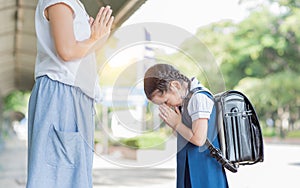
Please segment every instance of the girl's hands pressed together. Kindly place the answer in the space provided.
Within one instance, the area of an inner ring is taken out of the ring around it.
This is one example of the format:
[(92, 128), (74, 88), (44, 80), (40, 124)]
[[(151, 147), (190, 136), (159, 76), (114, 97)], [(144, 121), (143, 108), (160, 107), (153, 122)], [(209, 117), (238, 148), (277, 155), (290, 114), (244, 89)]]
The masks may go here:
[(159, 115), (162, 120), (169, 126), (173, 129), (176, 130), (177, 128), (181, 123), (181, 114), (178, 108), (179, 107), (175, 107), (175, 110), (171, 109), (170, 107), (165, 104), (163, 104), (159, 106), (159, 111), (160, 111)]

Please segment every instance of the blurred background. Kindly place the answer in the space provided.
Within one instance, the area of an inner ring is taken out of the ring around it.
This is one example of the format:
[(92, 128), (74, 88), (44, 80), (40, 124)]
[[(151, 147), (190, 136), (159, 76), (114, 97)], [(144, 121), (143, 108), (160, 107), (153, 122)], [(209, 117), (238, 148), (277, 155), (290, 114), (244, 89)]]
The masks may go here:
[[(157, 109), (147, 101), (143, 93), (142, 77), (146, 68), (156, 63), (171, 63), (189, 77), (195, 76), (214, 93), (234, 89), (244, 92), (252, 102), (259, 117), (265, 143), (265, 162), (251, 166), (242, 166), (237, 174), (227, 173), (230, 187), (298, 187), (297, 179), (300, 175), (300, 22), (300, 0), (214, 0), (210, 1), (188, 0), (82, 0), (89, 14), (94, 17), (100, 7), (109, 4), (114, 11), (115, 21), (112, 34), (104, 50), (98, 53), (99, 75), (102, 92), (102, 102), (96, 105), (97, 112), (95, 132), (94, 187), (175, 187), (176, 149), (176, 138), (170, 129), (165, 126), (157, 116)], [(34, 13), (37, 0), (24, 0), (10, 1), (0, 0), (0, 67), (0, 187), (24, 187), (26, 183), (27, 107), (31, 89), (34, 83), (34, 67), (36, 52), (36, 42), (34, 26)], [(159, 23), (156, 27), (166, 24), (175, 33), (180, 33), (175, 45), (162, 44), (155, 40), (157, 33), (149, 22)], [(138, 38), (131, 44), (120, 44), (131, 37)], [(128, 28), (132, 32), (130, 36), (123, 35)], [(251, 176), (258, 181), (248, 180)]]

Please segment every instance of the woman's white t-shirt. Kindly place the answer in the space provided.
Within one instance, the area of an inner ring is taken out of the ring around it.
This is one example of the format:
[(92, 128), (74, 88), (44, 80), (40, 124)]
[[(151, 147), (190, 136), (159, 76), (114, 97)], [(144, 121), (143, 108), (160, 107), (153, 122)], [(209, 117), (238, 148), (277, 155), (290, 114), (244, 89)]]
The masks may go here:
[(53, 80), (54, 80), (73, 86), (80, 88), (84, 93), (95, 100), (99, 100), (100, 92), (97, 73), (97, 69), (95, 53), (92, 53), (80, 59), (66, 62), (59, 57), (55, 48), (53, 39), (51, 35), (50, 24), (45, 16), (44, 11), (48, 7), (58, 3), (63, 3), (69, 6), (73, 11), (74, 17), (73, 24), (74, 34), (77, 41), (82, 41), (89, 38), (91, 33), (89, 22), (89, 17), (82, 3), (78, 0), (39, 0), (36, 10), (35, 19), (35, 24), (37, 39), (37, 53), (35, 69), (35, 78), (46, 75)]

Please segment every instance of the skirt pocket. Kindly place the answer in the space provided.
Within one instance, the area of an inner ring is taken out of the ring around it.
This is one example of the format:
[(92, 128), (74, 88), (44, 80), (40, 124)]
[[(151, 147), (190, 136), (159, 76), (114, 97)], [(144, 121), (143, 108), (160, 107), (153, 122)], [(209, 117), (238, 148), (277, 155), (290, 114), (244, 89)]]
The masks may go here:
[(75, 168), (78, 164), (80, 161), (80, 155), (82, 139), (79, 132), (65, 132), (57, 130), (53, 124), (51, 124), (49, 129), (47, 141), (46, 152), (46, 159), (48, 164), (52, 166), (56, 167)]

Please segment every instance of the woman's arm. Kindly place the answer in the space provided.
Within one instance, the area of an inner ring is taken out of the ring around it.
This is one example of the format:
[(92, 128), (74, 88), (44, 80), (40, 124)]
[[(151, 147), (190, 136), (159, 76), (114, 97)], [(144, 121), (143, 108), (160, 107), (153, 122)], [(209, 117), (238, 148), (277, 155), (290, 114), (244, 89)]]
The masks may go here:
[(167, 105), (163, 104), (164, 105), (160, 105), (160, 116), (168, 126), (175, 130), (180, 134), (187, 140), (195, 145), (199, 146), (203, 146), (205, 143), (207, 136), (208, 123), (208, 119), (204, 118), (200, 118), (193, 121), (192, 125), (192, 129), (189, 128), (181, 122), (181, 114), (178, 108), (175, 108), (175, 111), (168, 107)]
[(59, 3), (54, 5), (47, 8), (45, 14), (50, 23), (51, 31), (56, 49), (59, 56), (65, 61), (69, 61), (83, 57), (94, 50), (99, 43), (104, 43), (107, 39), (110, 33), (112, 23), (114, 18), (111, 16), (112, 12), (109, 6), (101, 8), (96, 16), (95, 20), (91, 19), (90, 21), (91, 33), (90, 38), (83, 41), (77, 41), (75, 38), (73, 28), (73, 12), (71, 8), (67, 5), (63, 3)]

